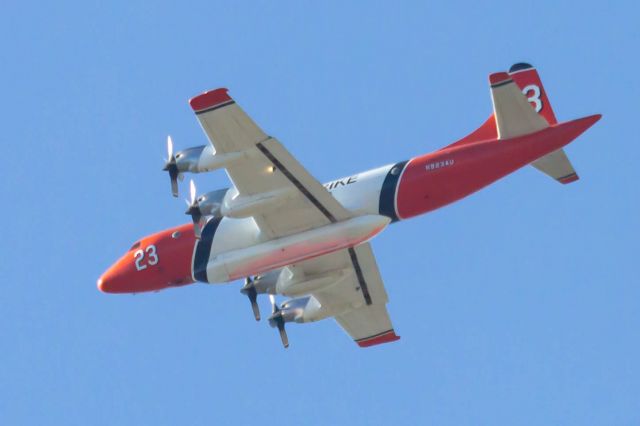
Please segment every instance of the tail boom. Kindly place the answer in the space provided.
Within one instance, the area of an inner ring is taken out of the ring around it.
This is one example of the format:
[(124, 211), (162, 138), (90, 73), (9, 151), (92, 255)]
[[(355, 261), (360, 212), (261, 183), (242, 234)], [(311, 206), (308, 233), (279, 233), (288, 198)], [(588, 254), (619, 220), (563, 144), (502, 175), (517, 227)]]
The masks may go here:
[[(428, 212), (444, 206), (467, 196), (532, 162), (558, 150), (575, 139), (600, 119), (601, 115), (593, 115), (546, 128), (537, 132), (520, 136), (507, 140), (496, 139), (464, 145), (449, 147), (411, 160), (407, 165), (399, 183), (396, 201), (398, 217), (404, 219)], [(575, 178), (570, 175), (562, 178), (568, 181)]]

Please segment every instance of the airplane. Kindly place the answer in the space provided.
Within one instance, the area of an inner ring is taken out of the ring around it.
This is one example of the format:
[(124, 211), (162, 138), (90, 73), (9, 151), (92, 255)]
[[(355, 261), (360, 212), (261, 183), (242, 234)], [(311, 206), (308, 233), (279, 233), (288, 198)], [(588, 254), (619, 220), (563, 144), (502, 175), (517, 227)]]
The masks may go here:
[[(196, 282), (216, 284), (245, 279), (240, 292), (248, 297), (256, 320), (261, 320), (257, 299), (260, 294), (268, 294), (273, 308), (267, 323), (278, 329), (284, 348), (290, 346), (284, 324), (312, 322), (333, 317), (361, 348), (399, 340), (387, 312), (388, 297), (369, 241), (390, 224), (429, 212), (459, 200), (529, 164), (562, 184), (568, 184), (579, 179), (563, 148), (598, 121), (600, 114), (558, 123), (536, 68), (526, 63), (517, 63), (507, 71), (488, 75), (494, 112), (476, 131), (434, 152), (341, 178), (322, 185), (293, 157), (277, 139), (264, 132), (238, 105), (225, 88), (209, 91), (192, 98), (189, 102), (209, 140), (209, 144), (173, 153), (173, 142), (168, 138), (168, 158), (163, 169), (169, 174), (173, 196), (178, 196), (178, 180), (186, 173), (201, 173), (224, 168), (234, 186), (198, 195), (193, 180), (190, 184), (190, 199), (187, 214), (193, 218), (191, 222), (141, 238), (98, 279), (98, 289), (106, 293), (140, 293), (187, 285)], [(276, 303), (275, 294), (291, 298), (280, 304)]]

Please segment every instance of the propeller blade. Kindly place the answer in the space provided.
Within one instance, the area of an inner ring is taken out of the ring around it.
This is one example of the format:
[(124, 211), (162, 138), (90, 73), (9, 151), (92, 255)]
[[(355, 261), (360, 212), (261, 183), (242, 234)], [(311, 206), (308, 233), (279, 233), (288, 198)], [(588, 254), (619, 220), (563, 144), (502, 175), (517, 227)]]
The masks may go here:
[(202, 215), (197, 204), (190, 204), (189, 207), (185, 213), (186, 214), (190, 215), (195, 226), (199, 226), (200, 219), (202, 218)]
[(250, 300), (254, 317), (256, 321), (260, 321), (261, 317), (259, 307), (257, 303), (257, 300), (255, 299), (250, 298)]
[(195, 202), (196, 200), (196, 188), (193, 179), (191, 179), (190, 182), (190, 203), (192, 206)]
[(171, 188), (172, 194), (174, 197), (178, 197), (179, 193), (177, 178), (178, 176), (177, 168), (175, 168), (175, 164), (174, 166), (169, 168), (169, 173), (171, 184)]
[(245, 283), (242, 289), (241, 288), (241, 293), (245, 294), (249, 298), (254, 316), (255, 320), (259, 322), (261, 318), (258, 304), (257, 303), (257, 292), (252, 280), (250, 277), (245, 278)]
[(272, 313), (275, 314), (279, 310), (276, 303), (275, 298), (276, 297), (272, 294), (269, 294), (269, 299), (272, 305)]
[(194, 225), (194, 234), (196, 238), (196, 239), (200, 240), (203, 226), (201, 224), (199, 220), (197, 224), (196, 222)]
[(194, 224), (194, 230), (196, 234), (196, 237), (200, 238), (199, 237), (201, 229), (200, 225), (200, 221), (202, 217), (202, 213), (199, 207), (196, 197), (196, 189), (194, 181), (190, 179), (190, 201), (187, 201), (188, 208), (185, 213), (191, 216)]
[(260, 315), (259, 308), (257, 304), (257, 292), (252, 280), (250, 277), (246, 277), (244, 286), (240, 290), (242, 294), (246, 295), (250, 300), (255, 319), (258, 321), (260, 320)]
[(168, 135), (167, 138), (167, 150), (168, 154), (167, 161), (171, 161), (173, 158), (173, 144), (172, 139), (170, 135)]
[(269, 294), (269, 298), (271, 302), (272, 306), (272, 314), (268, 321), (273, 328), (274, 325), (278, 328), (280, 337), (284, 348), (289, 348), (289, 342), (285, 327), (285, 321), (279, 308), (276, 303), (275, 297), (273, 294)]
[(289, 342), (287, 334), (285, 328), (284, 323), (281, 319), (278, 323), (278, 328), (282, 343), (285, 349), (289, 347)]
[(178, 184), (177, 180), (180, 176), (173, 153), (173, 144), (172, 140), (170, 136), (167, 137), (167, 151), (168, 157), (162, 170), (168, 171), (169, 173), (171, 184), (171, 189), (173, 197), (178, 197), (179, 190), (178, 189)]

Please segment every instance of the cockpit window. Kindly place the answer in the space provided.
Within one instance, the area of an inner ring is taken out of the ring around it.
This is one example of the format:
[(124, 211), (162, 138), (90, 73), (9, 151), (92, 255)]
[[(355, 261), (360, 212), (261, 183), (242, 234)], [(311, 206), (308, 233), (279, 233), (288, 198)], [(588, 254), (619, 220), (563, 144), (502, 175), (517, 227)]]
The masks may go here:
[(181, 235), (180, 231), (176, 231), (172, 233), (172, 238), (177, 239), (181, 236)]
[(135, 242), (131, 247), (130, 250), (132, 250), (138, 248), (140, 245), (140, 241)]

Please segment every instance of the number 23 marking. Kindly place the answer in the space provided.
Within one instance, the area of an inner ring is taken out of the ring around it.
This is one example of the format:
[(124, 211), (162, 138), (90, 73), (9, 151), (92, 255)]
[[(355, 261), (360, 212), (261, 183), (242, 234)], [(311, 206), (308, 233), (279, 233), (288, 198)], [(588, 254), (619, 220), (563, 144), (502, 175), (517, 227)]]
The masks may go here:
[[(156, 251), (155, 245), (149, 245), (144, 251), (141, 249), (137, 250), (134, 254), (134, 261), (137, 271), (141, 271), (145, 269), (149, 266), (153, 266), (157, 264), (159, 260)], [(143, 263), (145, 258), (145, 252), (148, 256), (146, 263), (147, 264)]]

